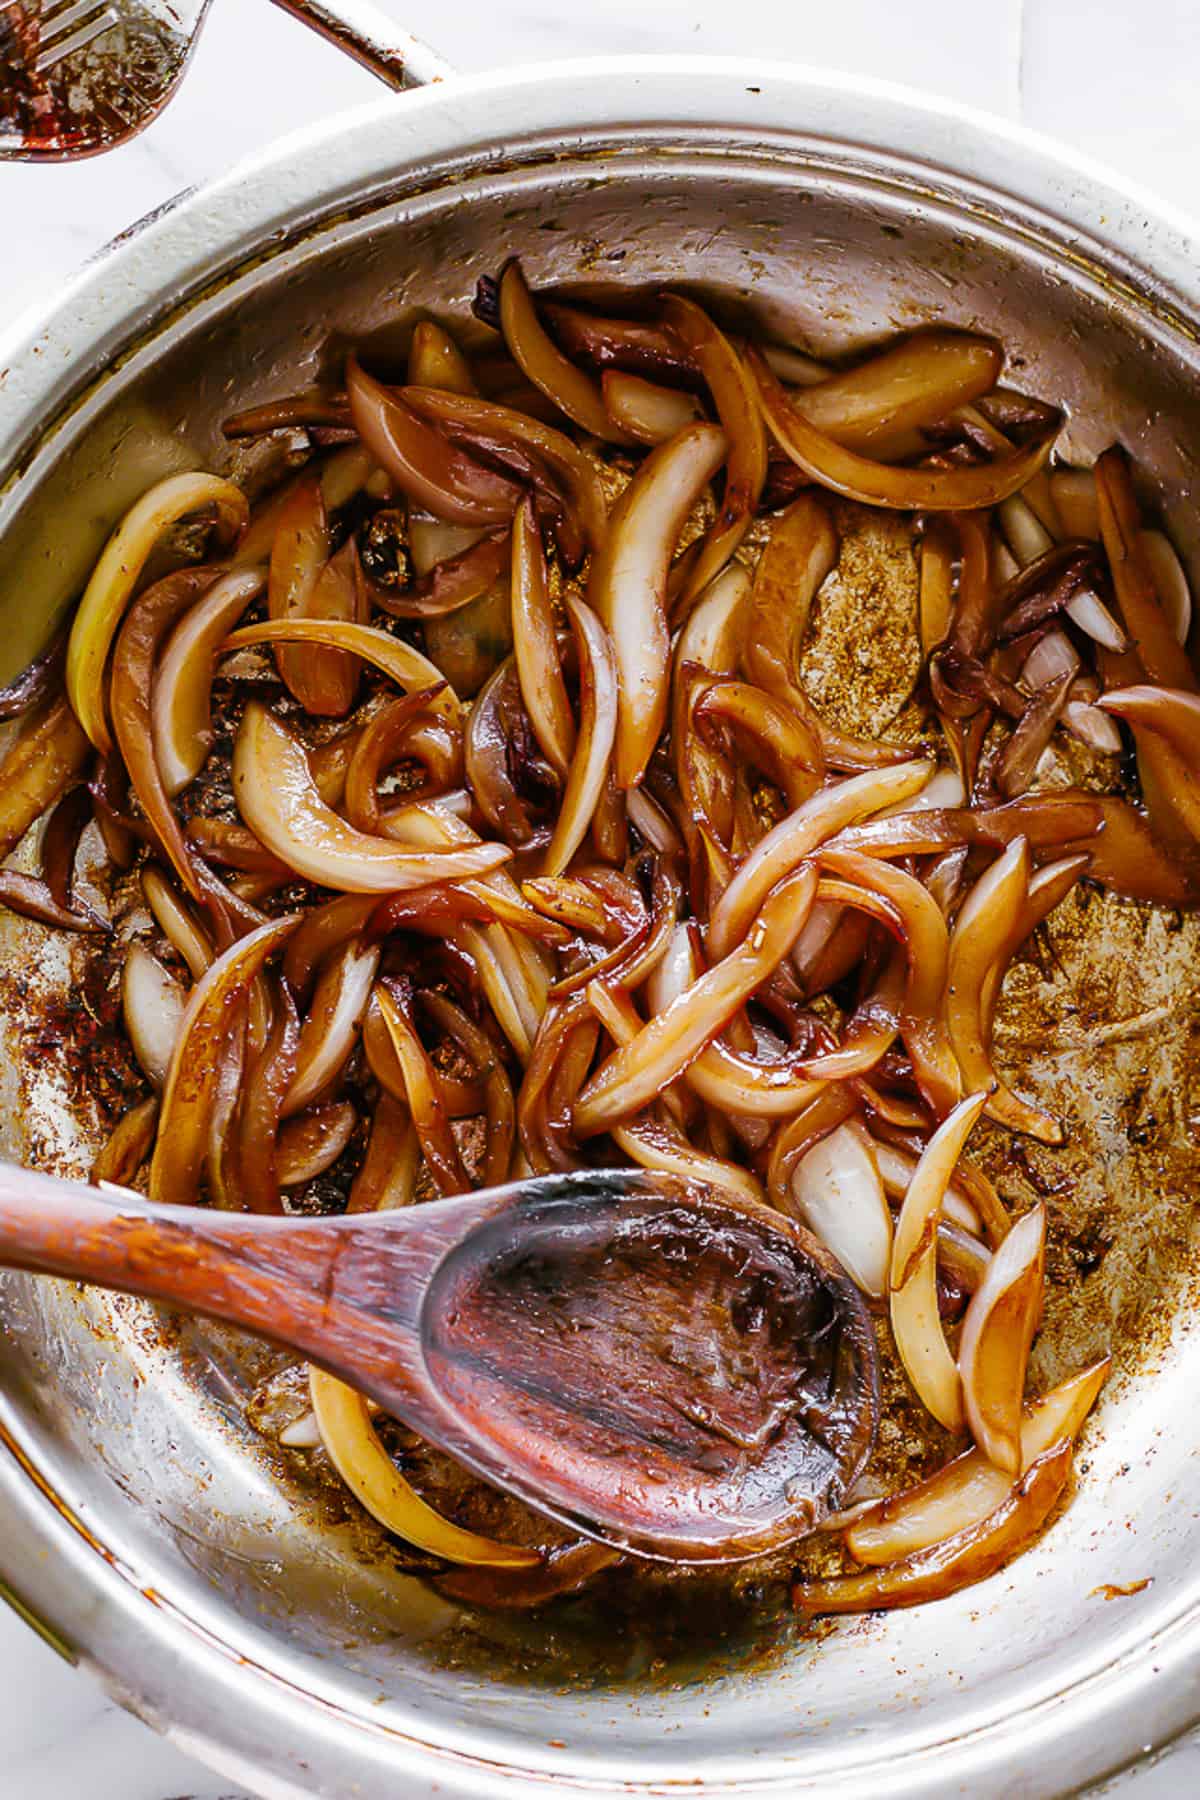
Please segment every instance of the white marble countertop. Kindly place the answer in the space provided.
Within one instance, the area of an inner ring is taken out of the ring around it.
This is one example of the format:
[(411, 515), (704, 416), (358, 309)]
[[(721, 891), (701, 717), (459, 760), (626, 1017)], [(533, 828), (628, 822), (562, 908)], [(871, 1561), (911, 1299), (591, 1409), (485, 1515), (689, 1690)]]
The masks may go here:
[[(1181, 206), (1195, 210), (1200, 153), (1194, 98), (1200, 82), (1200, 7), (1187, 0), (901, 0), (841, 0), (833, 7), (807, 7), (788, 0), (605, 0), (508, 0), (382, 0), (383, 5), (465, 72), (565, 56), (620, 52), (732, 53), (798, 60), (897, 79), (1024, 121), (1097, 156)], [(262, 0), (214, 0), (201, 46), (179, 96), (145, 136), (109, 156), (74, 166), (0, 166), (0, 214), (11, 250), (0, 291), (0, 323), (55, 288), (57, 281), (119, 230), (178, 191), (228, 167), (238, 156), (312, 117), (377, 96), (377, 83)], [(244, 1800), (119, 1709), (0, 1608), (0, 1682), (4, 1751), (0, 1767), (1, 1800)], [(1124, 1800), (1162, 1800), (1200, 1792), (1200, 1736), (1150, 1766), (1105, 1785)]]

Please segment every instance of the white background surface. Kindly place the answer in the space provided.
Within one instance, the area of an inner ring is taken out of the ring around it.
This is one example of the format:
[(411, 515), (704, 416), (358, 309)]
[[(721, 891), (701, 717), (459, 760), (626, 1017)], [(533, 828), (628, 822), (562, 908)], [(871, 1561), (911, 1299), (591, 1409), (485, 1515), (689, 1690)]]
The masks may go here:
[[(838, 0), (832, 7), (789, 0), (394, 0), (380, 2), (465, 72), (566, 56), (618, 52), (731, 53), (818, 63), (909, 83), (1021, 120), (1098, 157), (1182, 207), (1200, 213), (1200, 0)], [(375, 81), (262, 0), (214, 0), (204, 38), (181, 92), (160, 120), (133, 144), (92, 162), (50, 167), (0, 166), (0, 222), (8, 252), (0, 294), (0, 329), (17, 310), (55, 292), (59, 280), (119, 230), (178, 191), (228, 168), (239, 156), (309, 119), (379, 96)], [(0, 1611), (0, 1800), (244, 1800), (114, 1706), (91, 1682), (62, 1663), (14, 1618)], [(1200, 1793), (1200, 1737), (1103, 1790), (1127, 1800), (1170, 1800)]]

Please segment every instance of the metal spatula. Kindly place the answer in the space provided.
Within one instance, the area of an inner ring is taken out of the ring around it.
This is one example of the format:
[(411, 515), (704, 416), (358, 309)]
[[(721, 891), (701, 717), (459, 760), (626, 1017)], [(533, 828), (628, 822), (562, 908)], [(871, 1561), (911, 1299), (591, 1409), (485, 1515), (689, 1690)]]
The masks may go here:
[[(180, 81), (212, 0), (0, 0), (0, 158), (23, 160), (72, 160), (113, 148), (140, 132), (164, 108)], [(446, 64), (367, 0), (275, 0), (283, 9), (345, 51), (393, 88), (419, 85), (450, 73)]]

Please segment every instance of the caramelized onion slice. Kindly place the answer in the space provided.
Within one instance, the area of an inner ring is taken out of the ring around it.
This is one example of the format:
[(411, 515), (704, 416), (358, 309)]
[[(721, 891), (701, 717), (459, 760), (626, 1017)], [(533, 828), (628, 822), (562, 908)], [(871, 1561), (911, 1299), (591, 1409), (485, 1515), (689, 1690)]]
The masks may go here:
[(752, 384), (730, 342), (701, 307), (683, 295), (669, 294), (662, 299), (663, 314), (670, 329), (696, 364), (708, 386), (721, 428), (726, 433), (729, 447), (721, 506), (686, 581), (681, 603), (685, 606), (702, 592), (733, 556), (758, 508), (767, 472), (766, 437)]
[(880, 1176), (872, 1151), (850, 1124), (841, 1125), (816, 1144), (798, 1161), (789, 1188), (790, 1210), (833, 1254), (860, 1288), (874, 1299), (886, 1294), (892, 1245), (892, 1223)]
[(516, 482), (470, 457), (418, 414), (393, 391), (365, 373), (353, 355), (347, 361), (346, 382), (352, 417), (365, 446), (410, 500), (439, 519), (461, 526), (491, 526), (507, 523), (524, 490)]
[(1021, 1467), (1021, 1409), (1029, 1352), (1041, 1310), (1045, 1246), (1045, 1208), (1038, 1206), (1018, 1220), (992, 1257), (985, 1274), (966, 1311), (961, 1334), (958, 1361), (962, 1379), (966, 1419), (977, 1444), (991, 1462), (1015, 1477)]
[(172, 799), (197, 776), (212, 747), (211, 688), (217, 653), (222, 643), (265, 584), (261, 568), (233, 570), (218, 578), (211, 589), (186, 613), (169, 637), (154, 677), (152, 707), (154, 753), (165, 790)]
[(580, 428), (605, 442), (627, 445), (632, 439), (610, 418), (596, 382), (575, 365), (560, 350), (543, 325), (518, 262), (513, 259), (505, 268), (499, 281), (499, 325), (511, 355), (528, 379)]
[(195, 1198), (209, 1143), (209, 1129), (222, 1072), (229, 1059), (231, 1034), (240, 1015), (239, 1004), (267, 959), (280, 948), (300, 921), (297, 914), (262, 925), (221, 954), (195, 985), (184, 1014), (164, 1086), (160, 1126), (150, 1176), (150, 1199), (182, 1205)]
[(702, 409), (693, 395), (649, 381), (638, 375), (614, 368), (604, 370), (601, 379), (601, 390), (605, 406), (614, 423), (630, 438), (651, 446), (662, 443), (690, 424), (703, 418)]
[[(979, 1449), (969, 1450), (915, 1486), (886, 1500), (853, 1523), (845, 1534), (848, 1548), (859, 1561), (875, 1566), (913, 1555), (980, 1523), (1000, 1506), (1011, 1489), (1012, 1477), (989, 1462)], [(1021, 1426), (1021, 1468), (1024, 1473), (1057, 1442), (1076, 1439), (1107, 1377), (1111, 1363), (1106, 1357), (1025, 1406)]]
[(1027, 1547), (1041, 1531), (1064, 1492), (1071, 1471), (1072, 1443), (1064, 1438), (1037, 1458), (1012, 1486), (1008, 1495), (985, 1520), (906, 1560), (878, 1571), (798, 1584), (792, 1597), (798, 1609), (813, 1615), (896, 1609), (944, 1598), (989, 1577)]
[(259, 702), (251, 702), (244, 713), (235, 746), (232, 777), (235, 796), (245, 822), (277, 857), (311, 881), (348, 892), (381, 893), (483, 875), (510, 858), (507, 846), (482, 842), (440, 852), (406, 851), (394, 841), (357, 832), (322, 803), (301, 744)]
[(300, 1186), (326, 1172), (347, 1149), (358, 1121), (354, 1106), (345, 1100), (312, 1109), (288, 1121), (280, 1130), (276, 1148), (276, 1160), (279, 1184), (283, 1188)]
[(130, 946), (122, 971), (121, 986), (123, 1017), (126, 1031), (141, 1067), (156, 1089), (163, 1086), (180, 1030), (186, 1005), (186, 997), (181, 983), (139, 942)]
[(312, 618), (291, 618), (259, 623), (237, 630), (224, 642), (226, 652), (267, 643), (318, 644), (348, 651), (381, 670), (407, 692), (428, 688), (437, 690), (429, 696), (429, 705), (455, 727), (462, 717), (462, 706), (447, 686), (440, 670), (420, 652), (382, 629), (358, 623)]
[(1176, 637), (1160, 601), (1149, 559), (1145, 556), (1141, 536), (1142, 524), (1125, 453), (1115, 445), (1098, 459), (1094, 471), (1101, 532), (1124, 625), (1133, 640), (1141, 662), (1151, 680), (1168, 686), (1194, 691), (1199, 685), (1187, 651)]
[(459, 1528), (426, 1504), (400, 1475), (375, 1433), (365, 1399), (355, 1390), (323, 1370), (310, 1369), (310, 1393), (325, 1452), (357, 1501), (386, 1529), (424, 1551), (456, 1563), (511, 1568), (533, 1567), (541, 1561), (539, 1552), (505, 1544)]
[(936, 1281), (937, 1227), (944, 1199), (965, 1141), (983, 1109), (987, 1094), (975, 1093), (962, 1101), (932, 1136), (912, 1178), (897, 1221), (890, 1276), (892, 1330), (898, 1352), (916, 1392), (931, 1414), (949, 1430), (959, 1430), (964, 1420), (960, 1373), (947, 1345), (939, 1314)]
[(552, 840), (546, 851), (544, 875), (556, 876), (566, 868), (583, 841), (603, 793), (616, 739), (619, 704), (617, 664), (609, 634), (591, 608), (569, 592), (564, 598), (578, 650), (580, 683), (580, 724), (579, 735)]
[(692, 425), (649, 454), (620, 498), (612, 516), (609, 542), (593, 561), (589, 584), (589, 600), (611, 635), (616, 656), (620, 690), (614, 775), (620, 788), (638, 785), (666, 720), (668, 694), (669, 637), (665, 609), (667, 579), (674, 546), (692, 505), (727, 453), (726, 435), (715, 425)]
[(0, 859), (9, 854), (32, 824), (61, 795), (85, 767), (91, 748), (66, 699), (60, 696), (22, 725), (0, 761)]
[(768, 428), (783, 450), (810, 477), (832, 491), (865, 504), (906, 511), (944, 511), (973, 510), (992, 506), (1018, 490), (1046, 463), (1058, 433), (1058, 425), (1044, 429), (1029, 445), (989, 463), (931, 470), (900, 468), (876, 461), (845, 448), (805, 420), (758, 352), (751, 348), (747, 359)]
[(234, 484), (217, 476), (196, 472), (171, 476), (153, 486), (132, 506), (111, 536), (94, 568), (75, 615), (68, 644), (65, 679), (68, 696), (78, 721), (95, 747), (106, 754), (112, 744), (104, 702), (103, 675), (113, 637), (152, 550), (165, 531), (184, 517), (205, 508), (215, 508), (218, 535), (230, 542), (245, 529), (249, 515), (245, 495)]
[(559, 657), (553, 609), (549, 597), (545, 555), (532, 501), (527, 499), (514, 516), (512, 543), (512, 604), (514, 655), (524, 707), (543, 753), (561, 777), (567, 777), (575, 742), (575, 725), (568, 700)]
[[(922, 446), (921, 428), (939, 423), (958, 408), (986, 394), (998, 380), (1003, 358), (1000, 346), (991, 339), (951, 330), (935, 329), (913, 334), (848, 369), (803, 380), (801, 392), (790, 395), (792, 405), (814, 426), (847, 448), (866, 450), (886, 461)], [(782, 381), (794, 378), (769, 350), (762, 351), (764, 359)]]
[(338, 1077), (357, 1042), (380, 961), (379, 946), (360, 947), (351, 943), (329, 962), (318, 979), (310, 1010), (300, 1033), (294, 1074), (281, 1109), (281, 1117), (287, 1120), (318, 1100)]
[(770, 896), (744, 942), (647, 1025), (630, 1044), (614, 1051), (585, 1088), (574, 1110), (575, 1129), (581, 1136), (591, 1135), (641, 1109), (690, 1064), (757, 990), (789, 951), (810, 910), (816, 891), (816, 872), (806, 867)]
[(827, 839), (866, 815), (916, 795), (935, 772), (933, 763), (925, 760), (912, 760), (905, 763), (874, 769), (822, 789), (781, 821), (749, 853), (713, 909), (708, 930), (708, 949), (711, 957), (722, 957), (742, 937), (773, 887), (793, 871)]

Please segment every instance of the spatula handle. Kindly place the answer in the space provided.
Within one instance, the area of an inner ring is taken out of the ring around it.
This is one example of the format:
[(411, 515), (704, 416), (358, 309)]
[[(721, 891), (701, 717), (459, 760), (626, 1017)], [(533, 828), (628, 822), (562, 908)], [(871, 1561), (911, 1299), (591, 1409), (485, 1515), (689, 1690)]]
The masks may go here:
[(451, 66), (419, 39), (406, 31), (370, 0), (336, 0), (336, 5), (324, 0), (274, 0), (277, 5), (329, 41), (393, 88), (409, 88), (444, 79), (453, 74)]

